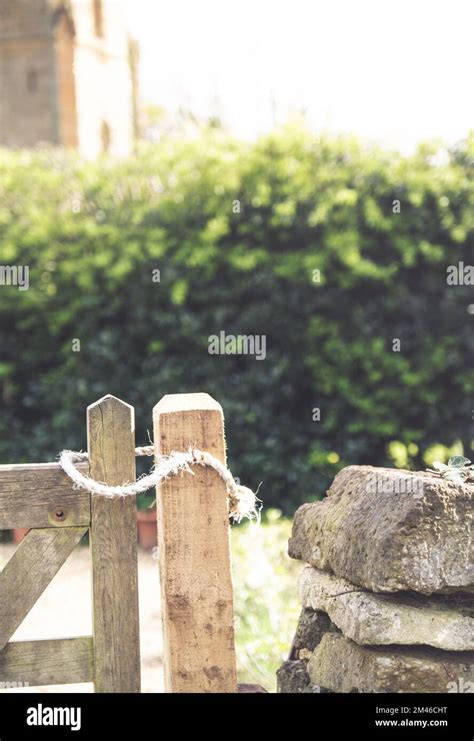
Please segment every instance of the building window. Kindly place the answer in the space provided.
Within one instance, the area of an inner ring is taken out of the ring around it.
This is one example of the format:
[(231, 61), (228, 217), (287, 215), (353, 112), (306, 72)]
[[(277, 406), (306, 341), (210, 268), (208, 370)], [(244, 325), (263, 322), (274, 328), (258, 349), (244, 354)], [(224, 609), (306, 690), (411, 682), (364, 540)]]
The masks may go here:
[(101, 137), (102, 153), (106, 153), (109, 151), (111, 143), (111, 131), (110, 127), (107, 122), (103, 121), (101, 125)]
[(28, 71), (26, 80), (26, 84), (28, 93), (33, 94), (37, 92), (38, 88), (38, 75), (37, 71), (32, 69)]
[(104, 34), (103, 25), (103, 4), (102, 0), (93, 0), (93, 4), (94, 26), (96, 35), (102, 38)]

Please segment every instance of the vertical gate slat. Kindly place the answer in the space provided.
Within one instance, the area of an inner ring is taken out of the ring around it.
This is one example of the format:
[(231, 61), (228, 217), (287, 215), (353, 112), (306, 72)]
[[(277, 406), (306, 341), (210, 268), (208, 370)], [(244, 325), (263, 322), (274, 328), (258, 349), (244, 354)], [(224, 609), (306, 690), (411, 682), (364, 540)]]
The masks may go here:
[[(91, 541), (93, 600), (93, 625), (95, 660), (95, 692), (140, 692), (140, 665), (136, 520), (136, 496), (110, 498), (102, 495), (91, 494)], [(87, 411), (88, 445), (91, 478), (109, 485), (121, 485), (135, 480), (135, 455), (134, 408), (109, 394), (90, 406)]]

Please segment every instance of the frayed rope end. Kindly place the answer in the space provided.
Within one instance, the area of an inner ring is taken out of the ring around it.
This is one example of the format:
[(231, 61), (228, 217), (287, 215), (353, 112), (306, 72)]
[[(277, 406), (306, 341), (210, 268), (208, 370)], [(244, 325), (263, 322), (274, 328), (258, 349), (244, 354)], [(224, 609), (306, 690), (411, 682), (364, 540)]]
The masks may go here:
[(235, 485), (232, 492), (229, 492), (229, 516), (234, 522), (239, 523), (245, 518), (260, 524), (262, 503), (255, 493), (249, 488), (242, 485)]

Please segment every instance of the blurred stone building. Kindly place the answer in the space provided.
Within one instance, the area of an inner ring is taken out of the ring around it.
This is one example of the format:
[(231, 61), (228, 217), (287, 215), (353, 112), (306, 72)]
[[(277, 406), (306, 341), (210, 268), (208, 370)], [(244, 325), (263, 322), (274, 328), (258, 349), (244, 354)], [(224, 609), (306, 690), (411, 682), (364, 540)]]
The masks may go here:
[(122, 156), (129, 153), (139, 132), (138, 79), (138, 51), (136, 43), (131, 40), (121, 7), (121, 0), (0, 0), (0, 146), (15, 147), (31, 147), (43, 142), (77, 149), (86, 157), (95, 157), (103, 151)]

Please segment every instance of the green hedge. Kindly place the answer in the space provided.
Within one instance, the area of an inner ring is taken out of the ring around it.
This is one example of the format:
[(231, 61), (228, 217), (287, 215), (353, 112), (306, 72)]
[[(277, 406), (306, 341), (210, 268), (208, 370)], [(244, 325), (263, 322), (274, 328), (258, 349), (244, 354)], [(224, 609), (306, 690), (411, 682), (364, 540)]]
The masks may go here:
[[(410, 158), (364, 146), (354, 139), (316, 140), (304, 129), (288, 127), (251, 144), (238, 143), (218, 129), (188, 140), (165, 139), (122, 163), (104, 159), (88, 164), (62, 152), (0, 152), (0, 264), (30, 266), (30, 290), (0, 285), (0, 390), (2, 394), (0, 461), (51, 460), (61, 448), (85, 449), (85, 406), (109, 391), (136, 406), (138, 441), (146, 443), (153, 405), (163, 394), (202, 390), (216, 397), (225, 409), (230, 466), (245, 484), (255, 486), (262, 480), (261, 496), (266, 504), (291, 512), (298, 503), (322, 494), (339, 467), (352, 463), (424, 465), (422, 454), (437, 442), (464, 448), (469, 457), (472, 436), (472, 317), (466, 307), (474, 302), (471, 285), (447, 286), (447, 265), (471, 262), (474, 239), (474, 136), (449, 153), (449, 162), (436, 162), (435, 147), (424, 146)], [(260, 361), (249, 355), (209, 355), (207, 338), (222, 331), (233, 335), (266, 334), (266, 359)], [(401, 339), (401, 352), (392, 351), (392, 339)], [(81, 340), (81, 352), (72, 351), (73, 339)], [(321, 421), (312, 421), (315, 407), (321, 409)]]

